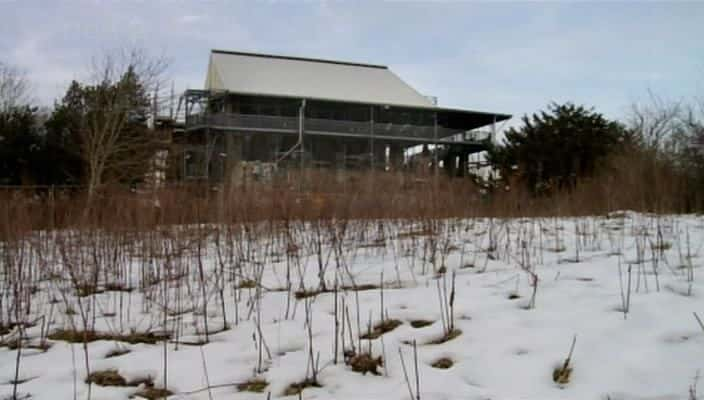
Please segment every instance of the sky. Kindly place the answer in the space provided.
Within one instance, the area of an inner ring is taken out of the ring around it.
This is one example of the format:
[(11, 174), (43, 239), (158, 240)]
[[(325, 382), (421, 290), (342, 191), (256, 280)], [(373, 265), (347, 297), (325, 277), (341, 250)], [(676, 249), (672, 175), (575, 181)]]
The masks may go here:
[(441, 106), (506, 113), (519, 117), (543, 109), (551, 102), (572, 102), (592, 107), (611, 118), (626, 118), (630, 105), (645, 98), (649, 90), (666, 99), (687, 100), (704, 95), (704, 2), (562, 2), (390, 1), (196, 1), (0, 0), (0, 61), (24, 70), (33, 87), (36, 100), (48, 106), (61, 97), (71, 79), (85, 79), (92, 60), (118, 48), (138, 48), (169, 60), (168, 76), (178, 90), (203, 87), (210, 49), (235, 50), (384, 64), (423, 94), (437, 96)]

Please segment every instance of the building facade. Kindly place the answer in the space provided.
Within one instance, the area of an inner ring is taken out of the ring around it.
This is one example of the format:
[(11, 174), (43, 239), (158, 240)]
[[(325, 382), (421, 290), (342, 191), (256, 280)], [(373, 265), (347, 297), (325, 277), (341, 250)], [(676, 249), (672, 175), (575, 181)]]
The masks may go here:
[(467, 172), (469, 155), (486, 149), (492, 138), (495, 123), (508, 119), (510, 115), (438, 107), (433, 99), (422, 95), (403, 81), (386, 66), (283, 56), (212, 50), (204, 90), (186, 90), (179, 107), (185, 112), (185, 126), (175, 141), (182, 159), (180, 176), (185, 179), (205, 179), (227, 183), (238, 180), (248, 167), (261, 169), (256, 173), (293, 168), (370, 169), (384, 171), (408, 170), (414, 168), (442, 169), (452, 176), (462, 176)]

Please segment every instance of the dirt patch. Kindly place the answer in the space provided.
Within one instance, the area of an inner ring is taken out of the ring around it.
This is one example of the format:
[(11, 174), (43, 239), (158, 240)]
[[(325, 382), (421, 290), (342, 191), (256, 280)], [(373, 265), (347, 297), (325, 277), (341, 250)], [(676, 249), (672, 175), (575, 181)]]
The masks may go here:
[(420, 320), (414, 320), (410, 321), (410, 323), (411, 327), (416, 328), (416, 329), (426, 327), (431, 325), (436, 321), (418, 319)]

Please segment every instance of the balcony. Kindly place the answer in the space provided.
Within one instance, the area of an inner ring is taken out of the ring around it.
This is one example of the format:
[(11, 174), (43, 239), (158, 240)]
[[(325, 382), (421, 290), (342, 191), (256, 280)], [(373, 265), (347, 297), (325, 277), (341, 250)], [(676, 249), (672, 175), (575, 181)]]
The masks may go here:
[[(311, 118), (306, 118), (304, 122), (304, 134), (315, 135), (340, 136), (346, 137), (373, 138), (385, 140), (399, 140), (416, 142), (458, 144), (462, 143), (475, 144), (482, 144), (491, 140), (491, 132), (483, 131), (464, 131), (437, 126), (437, 134), (434, 126), (423, 126), (408, 124), (397, 124), (366, 121), (362, 122)], [(298, 133), (299, 117), (291, 117), (226, 113), (216, 113), (214, 114), (197, 114), (189, 115), (186, 121), (186, 130), (194, 130), (206, 127), (216, 129), (249, 132)]]

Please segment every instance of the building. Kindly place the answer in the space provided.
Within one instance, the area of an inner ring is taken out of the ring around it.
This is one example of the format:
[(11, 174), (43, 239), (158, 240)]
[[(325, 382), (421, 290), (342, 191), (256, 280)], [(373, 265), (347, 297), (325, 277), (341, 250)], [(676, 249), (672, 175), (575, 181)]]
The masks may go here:
[(460, 176), (466, 174), (468, 155), (485, 149), (492, 139), (494, 124), (507, 119), (509, 115), (439, 107), (434, 99), (420, 94), (385, 66), (337, 61), (217, 50), (212, 49), (204, 89), (186, 91), (178, 107), (186, 113), (184, 129), (177, 139), (182, 161), (180, 176), (186, 179), (207, 179), (211, 181), (231, 182), (241, 178), (244, 170), (250, 167), (266, 171), (293, 168), (371, 169), (385, 171), (407, 170), (414, 167), (443, 168), (448, 174)]

